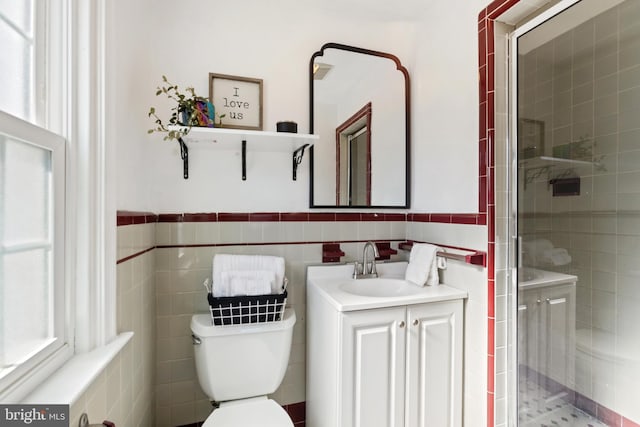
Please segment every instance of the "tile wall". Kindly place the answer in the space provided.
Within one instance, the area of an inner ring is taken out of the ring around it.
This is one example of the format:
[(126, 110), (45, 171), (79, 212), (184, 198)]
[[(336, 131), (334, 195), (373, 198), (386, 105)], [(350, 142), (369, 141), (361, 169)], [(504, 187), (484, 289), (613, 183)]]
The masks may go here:
[[(488, 328), (487, 315), (489, 308), (489, 302), (487, 288), (487, 268), (453, 261), (448, 261), (446, 270), (441, 271), (441, 282), (469, 292), (464, 305), (464, 368), (463, 425), (472, 426), (479, 425), (477, 420), (487, 419), (487, 403), (486, 394), (489, 378), (487, 370), (488, 358), (487, 344)], [(407, 222), (407, 238), (411, 240), (435, 243), (455, 247), (462, 247), (485, 252), (487, 227), (467, 224), (448, 224), (418, 221)]]
[(509, 252), (509, 237), (508, 220), (510, 216), (509, 202), (507, 128), (508, 107), (507, 74), (508, 59), (507, 52), (507, 35), (513, 29), (513, 25), (547, 4), (549, 0), (493, 0), (478, 14), (479, 119), (480, 175), (482, 185), (484, 174), (485, 190), (480, 185), (480, 204), (486, 203), (488, 234), (487, 326), (488, 330), (487, 355), (487, 373), (486, 424), (490, 427), (507, 425), (510, 396), (515, 396), (516, 390), (510, 390), (508, 380), (509, 326), (508, 321), (509, 277), (507, 272)]
[[(272, 397), (283, 406), (305, 401), (305, 349), (306, 307), (305, 274), (307, 265), (322, 263), (322, 243), (338, 241), (345, 254), (341, 261), (360, 259), (364, 243), (368, 240), (390, 240), (394, 248), (405, 236), (405, 215), (391, 216), (397, 221), (386, 221), (383, 215), (377, 221), (361, 221), (361, 217), (345, 216), (350, 221), (336, 221), (336, 214), (309, 215), (305, 213), (287, 214), (244, 214), (160, 215), (156, 228), (157, 368), (157, 425), (170, 427), (192, 423), (206, 419), (212, 409), (208, 399), (201, 390), (196, 376), (189, 324), (192, 314), (207, 312), (206, 292), (203, 286), (204, 278), (211, 277), (213, 256), (218, 253), (274, 255), (284, 257), (286, 261), (286, 275), (289, 280), (288, 304), (295, 309), (297, 318), (288, 369), (282, 384)], [(396, 259), (404, 255), (391, 256)]]
[(154, 409), (155, 389), (155, 253), (155, 223), (144, 224), (145, 215), (139, 215), (143, 223), (118, 226), (117, 267), (117, 332), (133, 331), (134, 335), (131, 340), (72, 406), (70, 412), (70, 426), (77, 426), (81, 413), (87, 413), (91, 423), (100, 423), (104, 420), (110, 420), (118, 426), (156, 426)]
[[(284, 381), (273, 397), (295, 415), (296, 425), (304, 425), (305, 377), (305, 271), (307, 265), (322, 263), (322, 243), (338, 243), (345, 254), (341, 261), (360, 259), (364, 242), (371, 240), (391, 242), (391, 247), (397, 249), (399, 243), (408, 239), (485, 251), (487, 228), (481, 224), (487, 218), (481, 214), (460, 214), (286, 213), (252, 213), (172, 214), (150, 215), (121, 212), (118, 221), (119, 327), (147, 331), (153, 329), (156, 335), (155, 343), (141, 342), (141, 352), (150, 351), (155, 353), (155, 411), (155, 425), (172, 427), (192, 424), (206, 419), (211, 410), (210, 402), (200, 389), (195, 373), (189, 324), (192, 314), (207, 311), (206, 293), (202, 284), (205, 278), (211, 276), (212, 258), (217, 253), (283, 255), (289, 282), (289, 303), (296, 311), (298, 320), (294, 332), (294, 341), (288, 369)], [(484, 392), (487, 386), (486, 353), (487, 322), (467, 321), (465, 328), (465, 419), (469, 422), (486, 416)], [(486, 268), (452, 261), (443, 275), (443, 281), (470, 292), (464, 311), (467, 319), (486, 318), (488, 307), (486, 288)], [(154, 314), (146, 311), (151, 309), (146, 300), (149, 290), (148, 274), (153, 276), (155, 301)], [(399, 250), (391, 259), (405, 259), (409, 253)], [(105, 381), (116, 370), (118, 361), (105, 374)], [(135, 354), (137, 346), (134, 341), (128, 348)], [(128, 367), (132, 356), (123, 352)], [(138, 313), (135, 307), (142, 306), (143, 300), (146, 308)], [(146, 364), (150, 359), (144, 358), (138, 364)], [(151, 375), (143, 374), (144, 384)], [(150, 314), (154, 324), (147, 326)]]

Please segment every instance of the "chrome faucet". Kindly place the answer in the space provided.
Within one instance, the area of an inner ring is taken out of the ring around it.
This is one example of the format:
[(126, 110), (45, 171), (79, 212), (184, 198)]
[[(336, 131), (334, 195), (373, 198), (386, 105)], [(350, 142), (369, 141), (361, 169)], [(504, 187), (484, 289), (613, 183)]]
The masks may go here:
[[(367, 241), (365, 245), (363, 250), (362, 269), (362, 274), (358, 276), (357, 274), (355, 278), (365, 278), (378, 277), (376, 266), (376, 259), (379, 255), (379, 252), (375, 243), (371, 241)], [(370, 252), (370, 247), (373, 251), (373, 257), (369, 260), (368, 256)]]

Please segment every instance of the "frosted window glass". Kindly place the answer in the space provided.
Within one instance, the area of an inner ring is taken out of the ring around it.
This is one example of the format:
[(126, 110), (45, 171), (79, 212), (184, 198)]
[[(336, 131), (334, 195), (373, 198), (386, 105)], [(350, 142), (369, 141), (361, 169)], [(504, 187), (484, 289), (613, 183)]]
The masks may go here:
[(46, 149), (0, 135), (0, 310), (0, 378), (12, 368), (49, 343), (53, 338), (53, 285), (51, 223), (52, 219), (51, 152)]
[[(1, 368), (9, 368), (23, 361), (49, 343), (53, 337), (53, 307), (50, 253), (50, 249), (38, 249), (10, 254), (5, 254), (0, 258), (1, 284), (0, 290), (3, 314), (1, 331), (3, 343), (0, 347), (4, 349), (4, 354), (0, 355)], [(25, 317), (25, 312), (30, 315)]]
[(2, 19), (8, 21), (20, 31), (31, 37), (33, 36), (33, 21), (32, 16), (34, 8), (34, 0), (0, 0), (0, 15)]
[(38, 241), (46, 241), (50, 240), (49, 229), (51, 211), (50, 198), (51, 151), (29, 144), (16, 141), (0, 136), (0, 150), (4, 150), (4, 159), (3, 171), (0, 177), (0, 182), (3, 200), (0, 205), (3, 205), (4, 227), (0, 228), (4, 243), (10, 245), (23, 244)]
[[(31, 22), (29, 2), (18, 1), (0, 0), (0, 46), (2, 46), (2, 53), (0, 57), (0, 81), (3, 85), (0, 94), (0, 109), (11, 114), (32, 122), (35, 120), (35, 113), (33, 104), (35, 83), (33, 70), (34, 60), (34, 42), (31, 33), (31, 24), (28, 25), (29, 34), (23, 31), (24, 23), (16, 23), (7, 17), (8, 12), (23, 4), (28, 11), (23, 11), (30, 16), (22, 20)], [(23, 19), (18, 16), (18, 20)], [(19, 15), (16, 11), (15, 15)]]

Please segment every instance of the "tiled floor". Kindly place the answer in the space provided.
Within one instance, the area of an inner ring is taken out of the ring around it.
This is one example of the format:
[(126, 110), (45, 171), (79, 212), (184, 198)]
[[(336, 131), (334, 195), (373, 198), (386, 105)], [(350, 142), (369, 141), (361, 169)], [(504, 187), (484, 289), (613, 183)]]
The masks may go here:
[(579, 427), (608, 427), (607, 425), (576, 408), (565, 401), (566, 393), (553, 394), (533, 383), (522, 379), (520, 384), (519, 395), (519, 426), (524, 427), (554, 427), (558, 426)]

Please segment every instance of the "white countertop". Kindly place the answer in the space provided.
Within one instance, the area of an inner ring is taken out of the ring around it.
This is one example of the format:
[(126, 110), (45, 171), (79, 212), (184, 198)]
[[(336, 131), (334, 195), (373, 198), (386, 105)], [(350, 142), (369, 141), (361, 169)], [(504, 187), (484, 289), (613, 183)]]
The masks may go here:
[(566, 284), (575, 283), (577, 280), (577, 276), (532, 268), (528, 267), (523, 267), (524, 273), (529, 277), (524, 277), (519, 280), (518, 285), (519, 289), (523, 290), (549, 286), (553, 286), (561, 284)]
[[(403, 292), (390, 296), (375, 296), (357, 295), (344, 290), (345, 285), (362, 280), (367, 280), (366, 285), (376, 286), (375, 279), (353, 279), (350, 275), (353, 270), (353, 265), (317, 266), (309, 267), (307, 281), (309, 286), (314, 287), (336, 310), (344, 312), (349, 311), (436, 302), (467, 298), (467, 292), (443, 284), (436, 286), (419, 286), (404, 280), (404, 269), (406, 269), (406, 262), (398, 263), (378, 264), (378, 271), (381, 279), (392, 279), (395, 285), (403, 287)], [(380, 285), (384, 287), (384, 282), (380, 280)]]

